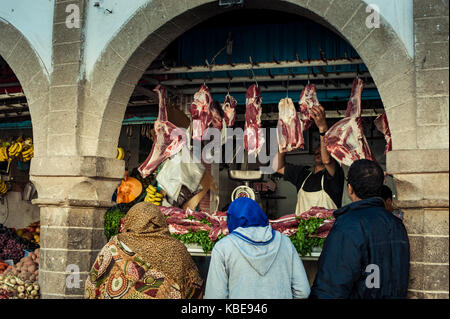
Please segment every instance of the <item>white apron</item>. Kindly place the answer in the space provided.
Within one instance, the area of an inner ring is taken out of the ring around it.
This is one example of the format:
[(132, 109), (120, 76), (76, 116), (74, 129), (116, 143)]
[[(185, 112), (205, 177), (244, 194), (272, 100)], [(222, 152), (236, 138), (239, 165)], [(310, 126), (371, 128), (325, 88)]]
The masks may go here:
[(336, 205), (329, 195), (326, 193), (323, 186), (324, 182), (324, 175), (322, 176), (321, 183), (321, 190), (313, 192), (307, 192), (302, 189), (307, 179), (312, 175), (312, 171), (308, 176), (303, 182), (302, 186), (298, 192), (297, 200), (296, 213), (295, 211), (296, 217), (303, 213), (307, 211), (312, 207), (316, 206), (317, 207), (322, 207), (328, 209), (337, 209)]

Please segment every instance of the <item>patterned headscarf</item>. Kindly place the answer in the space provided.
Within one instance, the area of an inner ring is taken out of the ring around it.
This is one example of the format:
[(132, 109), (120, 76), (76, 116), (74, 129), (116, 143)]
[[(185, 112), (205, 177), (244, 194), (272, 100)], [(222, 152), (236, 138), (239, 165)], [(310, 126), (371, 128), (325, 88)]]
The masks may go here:
[(180, 285), (182, 291), (186, 291), (191, 281), (201, 285), (203, 281), (199, 275), (198, 270), (186, 248), (182, 243), (170, 235), (165, 218), (157, 206), (147, 202), (140, 202), (132, 207), (128, 212), (124, 218), (124, 224), (123, 231), (118, 236), (119, 240), (127, 246), (153, 268), (161, 271), (171, 278)]

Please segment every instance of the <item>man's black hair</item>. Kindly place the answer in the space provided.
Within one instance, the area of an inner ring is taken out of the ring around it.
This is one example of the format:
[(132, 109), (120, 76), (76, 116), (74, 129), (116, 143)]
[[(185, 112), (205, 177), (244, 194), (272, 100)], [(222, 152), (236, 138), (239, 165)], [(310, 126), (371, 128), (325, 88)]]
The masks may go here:
[(380, 197), (384, 198), (383, 199), (383, 200), (392, 199), (392, 192), (390, 188), (386, 185), (383, 185), (380, 192)]
[(360, 199), (364, 199), (372, 197), (381, 197), (381, 189), (383, 185), (384, 181), (384, 174), (382, 169), (376, 162), (365, 159), (353, 161), (353, 164), (349, 167), (347, 182), (353, 187), (355, 193)]

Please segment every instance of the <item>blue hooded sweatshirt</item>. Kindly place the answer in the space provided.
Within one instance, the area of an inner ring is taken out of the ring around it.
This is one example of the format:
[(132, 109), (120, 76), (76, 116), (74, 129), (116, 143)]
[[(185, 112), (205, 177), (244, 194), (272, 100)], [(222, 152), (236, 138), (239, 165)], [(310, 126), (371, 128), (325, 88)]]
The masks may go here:
[(304, 267), (295, 248), (288, 237), (272, 229), (265, 214), (254, 200), (247, 198), (238, 198), (231, 204), (227, 213), (227, 224), (230, 234), (217, 242), (212, 251), (205, 292), (205, 299), (279, 299), (308, 298), (310, 291), (310, 287)]

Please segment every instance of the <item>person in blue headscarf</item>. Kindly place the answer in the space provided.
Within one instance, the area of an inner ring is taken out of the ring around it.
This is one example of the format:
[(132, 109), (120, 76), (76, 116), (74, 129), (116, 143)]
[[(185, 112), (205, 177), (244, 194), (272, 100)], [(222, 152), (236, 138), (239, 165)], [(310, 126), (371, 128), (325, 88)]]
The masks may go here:
[(227, 212), (227, 224), (230, 234), (217, 242), (212, 251), (210, 264), (207, 278), (204, 299), (279, 299), (308, 298), (310, 291), (310, 287), (304, 267), (295, 248), (288, 237), (272, 229), (266, 215), (255, 200), (243, 197), (235, 200), (231, 203)]

